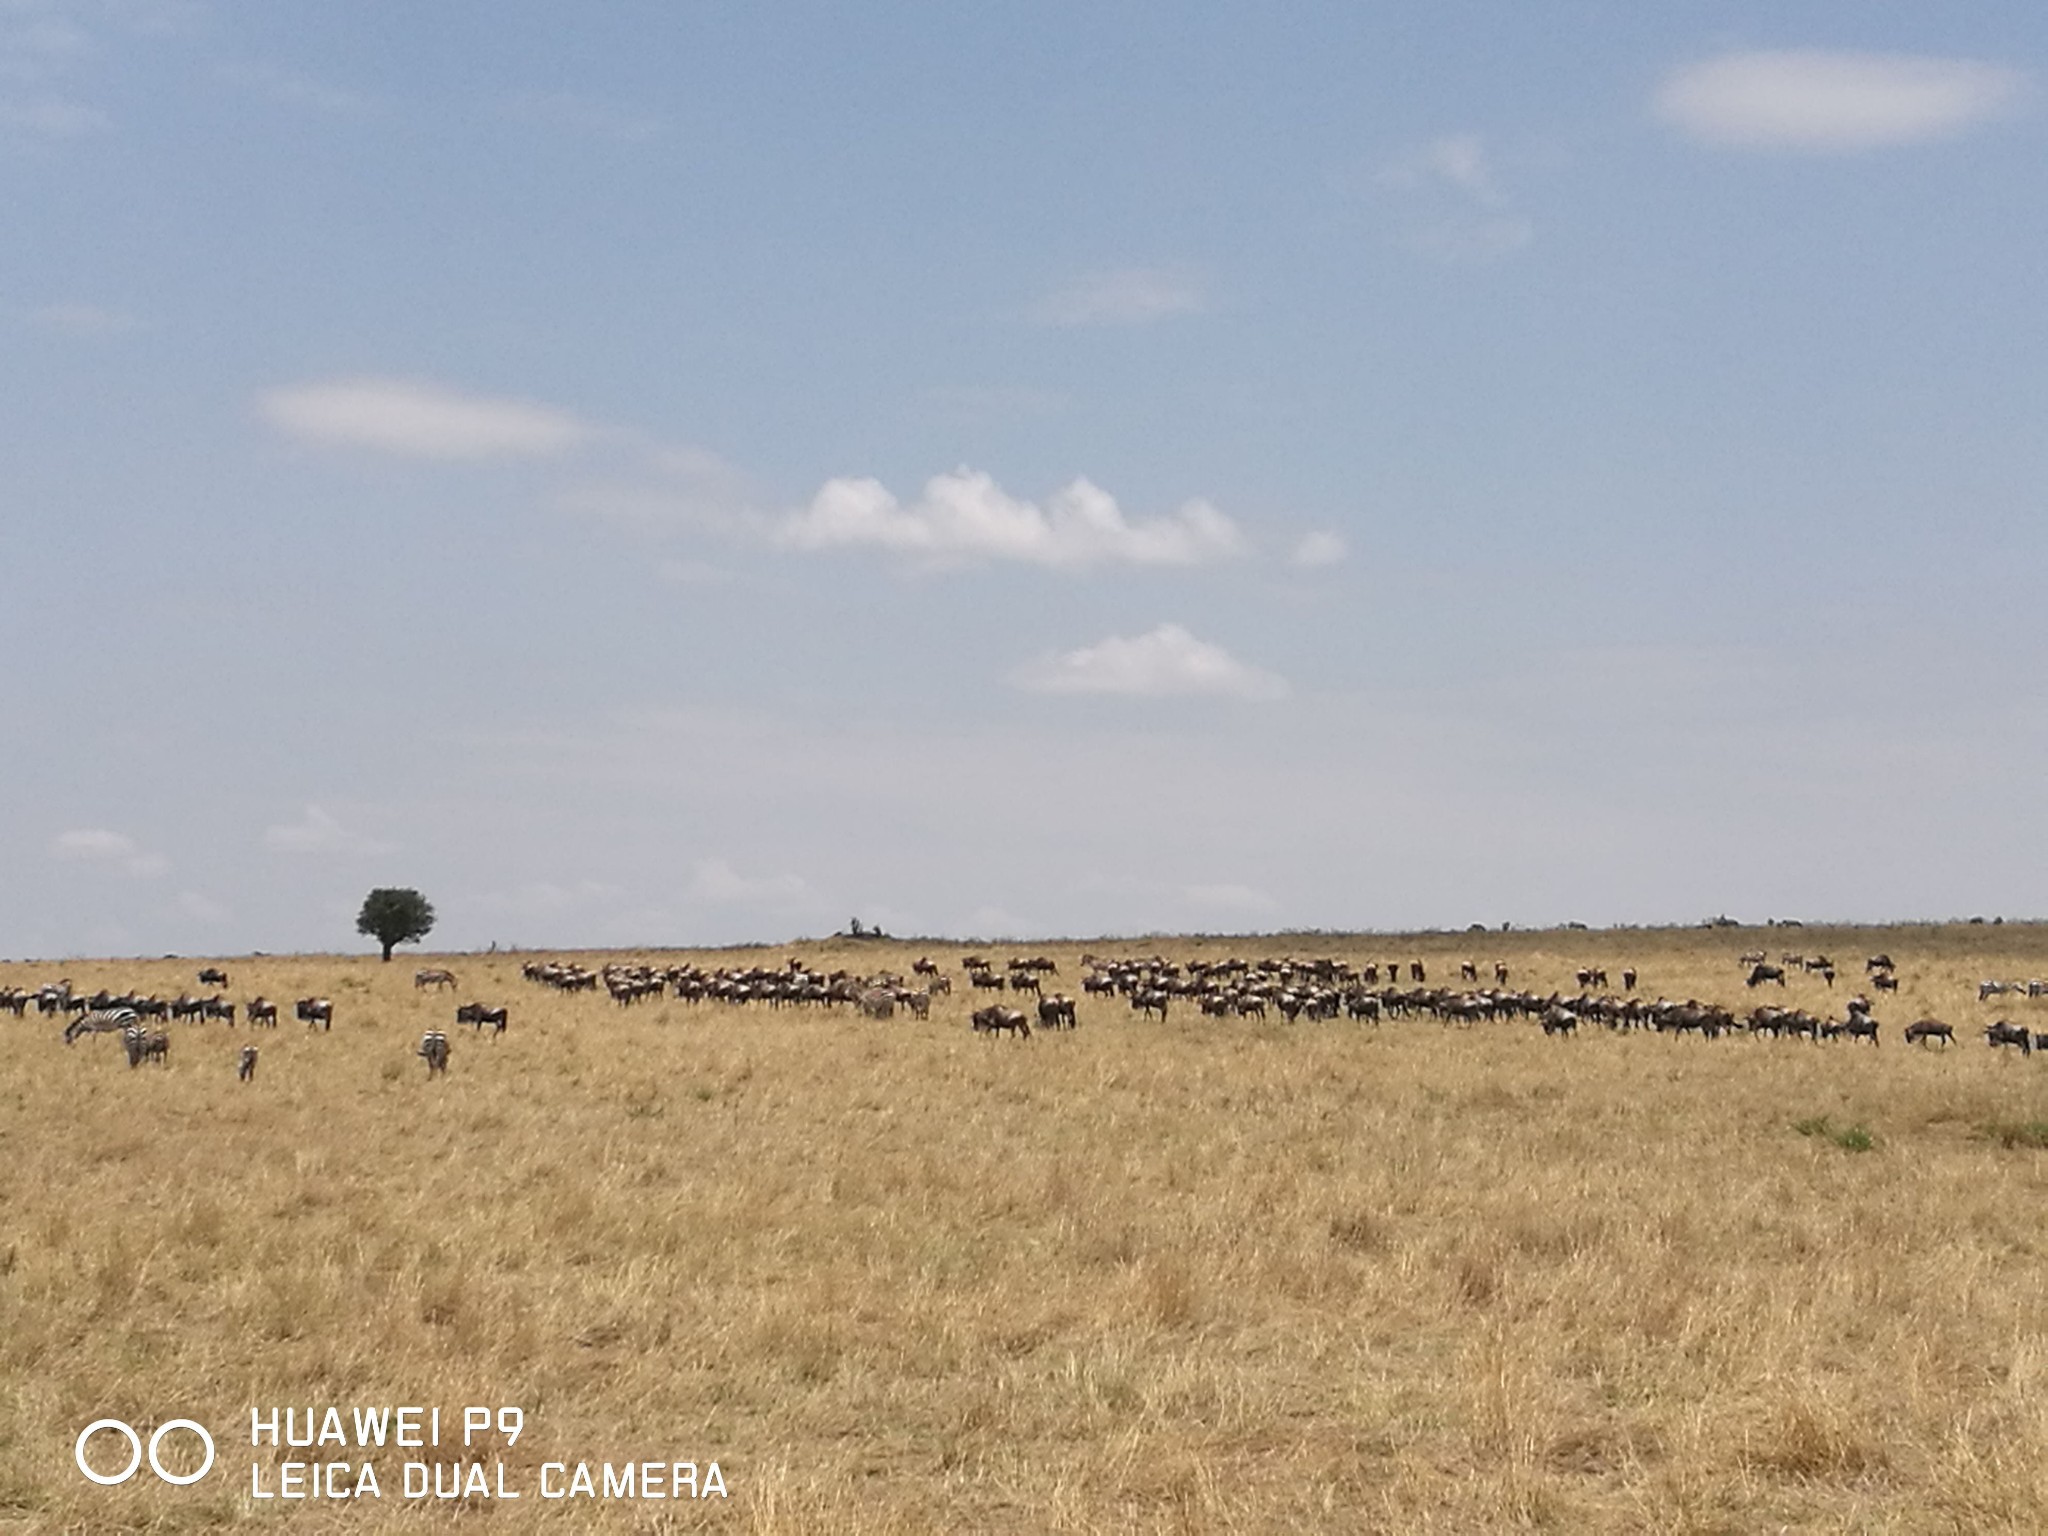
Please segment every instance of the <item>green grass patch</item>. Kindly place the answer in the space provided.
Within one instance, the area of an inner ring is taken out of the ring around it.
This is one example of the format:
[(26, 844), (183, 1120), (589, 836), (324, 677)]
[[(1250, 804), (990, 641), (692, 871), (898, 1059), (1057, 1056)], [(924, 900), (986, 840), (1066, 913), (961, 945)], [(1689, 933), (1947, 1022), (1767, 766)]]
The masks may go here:
[(1983, 1135), (2008, 1150), (2017, 1148), (2048, 1149), (2048, 1121), (2036, 1121), (2023, 1122), (1996, 1122), (1982, 1127)]
[(1820, 1137), (1847, 1151), (1862, 1152), (1873, 1150), (1877, 1144), (1875, 1136), (1861, 1124), (1840, 1127), (1834, 1126), (1826, 1115), (1794, 1121), (1793, 1129), (1803, 1136)]

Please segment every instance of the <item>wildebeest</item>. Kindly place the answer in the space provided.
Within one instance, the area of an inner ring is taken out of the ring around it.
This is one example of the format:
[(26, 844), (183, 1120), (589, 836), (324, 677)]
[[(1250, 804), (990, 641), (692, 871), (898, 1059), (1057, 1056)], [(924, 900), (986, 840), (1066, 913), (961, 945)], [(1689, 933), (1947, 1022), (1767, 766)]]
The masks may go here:
[(1475, 961), (1467, 960), (1460, 964), (1460, 974), (1461, 980), (1474, 983), (1478, 982), (1478, 967)]
[(1028, 1039), (1031, 1033), (1028, 1021), (1021, 1011), (996, 1004), (992, 1004), (975, 1011), (971, 1020), (973, 1030), (987, 1034), (992, 1038), (999, 1032), (1006, 1032)]
[(240, 1050), (238, 1065), (238, 1080), (244, 1082), (252, 1081), (255, 1074), (259, 1053), (256, 1045), (247, 1045)]
[(1510, 971), (1505, 961), (1497, 961), (1494, 966), (1494, 973), (1496, 985), (1504, 988), (1508, 983)]
[(1545, 1010), (1541, 1018), (1541, 1025), (1544, 1033), (1549, 1036), (1563, 1035), (1570, 1036), (1575, 1032), (1578, 1022), (1577, 1016), (1570, 1010), (1560, 1005), (1554, 1005)]
[(415, 990), (423, 990), (429, 986), (453, 988), (459, 984), (455, 975), (451, 970), (435, 968), (424, 968), (416, 971), (414, 979)]
[(1638, 982), (1638, 971), (1633, 967), (1623, 968), (1621, 975), (1622, 986), (1625, 992), (1633, 992)]
[(1878, 1021), (1867, 1012), (1851, 1009), (1842, 1024), (1836, 1027), (1836, 1033), (1851, 1039), (1867, 1039), (1875, 1046), (1880, 1043)]
[(1076, 1005), (1072, 998), (1063, 994), (1056, 993), (1041, 998), (1037, 1007), (1041, 1027), (1049, 1029), (1077, 1028)]
[(1881, 971), (1889, 972), (1895, 970), (1894, 964), (1889, 954), (1879, 954), (1868, 957), (1866, 961), (1866, 972), (1873, 975)]
[(1953, 1027), (1947, 1023), (1930, 1018), (1917, 1021), (1905, 1028), (1904, 1038), (1908, 1044), (1923, 1044), (1930, 1040), (1938, 1040), (1944, 1048), (1953, 1041)]
[(1786, 983), (1783, 967), (1760, 962), (1753, 965), (1748, 976), (1746, 985), (1753, 988), (1767, 982), (1774, 982), (1783, 987)]
[(326, 1030), (331, 1030), (333, 1009), (332, 1000), (321, 998), (304, 998), (297, 1001), (295, 1008), (295, 1017), (311, 1026), (317, 1024)]
[(231, 1028), (235, 1024), (236, 1004), (220, 997), (216, 996), (205, 1000), (202, 1005), (202, 1018), (208, 1020), (222, 1020)]
[(438, 1031), (428, 1031), (423, 1036), (416, 1054), (426, 1061), (430, 1077), (446, 1073), (449, 1059), (449, 1043), (445, 1033)]
[(262, 1024), (274, 1029), (278, 1022), (278, 1008), (276, 1003), (260, 996), (247, 1003), (248, 1022), (252, 1028)]
[(1879, 971), (1870, 974), (1870, 983), (1876, 990), (1888, 992), (1897, 992), (1900, 984), (1895, 974), (1889, 971)]
[(494, 1035), (505, 1033), (508, 1021), (508, 1010), (506, 1006), (489, 1007), (479, 1002), (470, 1002), (458, 1006), (456, 1013), (456, 1024), (469, 1023), (478, 1031), (486, 1024), (492, 1025)]
[(200, 985), (213, 985), (225, 987), (230, 984), (228, 975), (224, 970), (217, 968), (203, 969), (197, 973), (197, 980)]
[(2030, 1033), (2026, 1028), (2012, 1024), (2008, 1021), (2000, 1020), (1985, 1027), (1986, 1043), (1992, 1047), (2017, 1046), (2023, 1055), (2031, 1055), (2033, 1046)]

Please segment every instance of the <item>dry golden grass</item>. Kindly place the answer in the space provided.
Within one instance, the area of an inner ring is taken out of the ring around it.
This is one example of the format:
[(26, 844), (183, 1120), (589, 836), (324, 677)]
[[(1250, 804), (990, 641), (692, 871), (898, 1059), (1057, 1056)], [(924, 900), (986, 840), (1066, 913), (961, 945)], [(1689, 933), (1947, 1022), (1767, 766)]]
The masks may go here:
[[(1748, 1003), (1732, 956), (1755, 943), (1832, 951), (1844, 985), (1794, 979), (1790, 1000), (1837, 1010), (1872, 947), (1891, 950), (1906, 981), (1881, 1047), (1604, 1035), (1548, 1041), (1531, 1025), (1218, 1023), (1181, 1010), (1163, 1026), (1086, 998), (1079, 1031), (1022, 1043), (974, 1038), (958, 994), (928, 1022), (553, 995), (519, 979), (520, 956), (450, 957), (466, 996), (513, 1005), (504, 1040), (455, 1033), (450, 1076), (430, 1083), (412, 1048), (454, 1001), (412, 991), (415, 959), (231, 959), (234, 997), (334, 996), (334, 1032), (266, 1031), (253, 1086), (232, 1070), (247, 1029), (177, 1026), (169, 1069), (128, 1069), (111, 1038), (64, 1047), (49, 1022), (0, 1019), (0, 1530), (187, 1531), (238, 1525), (381, 1533), (483, 1518), (487, 1530), (851, 1532), (2048, 1530), (2048, 1342), (2042, 1314), (2048, 1158), (2025, 1128), (2048, 1122), (2048, 1064), (1987, 1050), (1976, 1031), (1994, 1015), (2048, 1021), (2048, 1003), (1976, 1004), (1978, 977), (2048, 974), (2048, 930), (2004, 928), (1592, 933), (1122, 944), (1113, 951), (1427, 957), (1437, 979), (1468, 954), (1547, 991), (1583, 962), (1641, 967), (1645, 992)], [(404, 1503), (390, 1450), (377, 1458), (386, 1497), (359, 1506), (250, 1500), (249, 1406), (519, 1403), (529, 1431), (505, 1459), (527, 1498), (500, 1506)], [(109, 1414), (146, 1426), (189, 1414), (221, 1436), (221, 1470), (195, 1489), (87, 1486), (70, 1459), (77, 1429)], [(728, 1501), (545, 1505), (529, 1491), (541, 1461), (631, 1457), (720, 1462)], [(0, 986), (55, 979), (177, 991), (197, 962), (0, 966)], [(916, 950), (867, 943), (795, 950), (821, 966), (906, 967)], [(1947, 1053), (1902, 1048), (1898, 1026), (1931, 1011), (1959, 1025)], [(1079, 948), (1052, 947), (1074, 991)]]

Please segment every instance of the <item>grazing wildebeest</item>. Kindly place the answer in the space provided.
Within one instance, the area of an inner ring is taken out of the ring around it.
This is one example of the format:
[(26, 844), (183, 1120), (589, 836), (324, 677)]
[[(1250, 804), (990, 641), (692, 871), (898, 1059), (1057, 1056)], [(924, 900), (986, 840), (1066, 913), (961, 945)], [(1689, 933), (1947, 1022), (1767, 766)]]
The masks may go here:
[(1072, 998), (1063, 994), (1057, 993), (1040, 998), (1037, 1008), (1041, 1027), (1055, 1030), (1063, 1028), (1070, 1029), (1077, 1027), (1076, 1006)]
[(991, 1039), (1000, 1031), (1029, 1039), (1031, 1032), (1028, 1021), (1021, 1011), (992, 1003), (974, 1012), (971, 1020), (974, 1031), (988, 1034)]
[(1908, 1044), (1923, 1044), (1930, 1040), (1938, 1040), (1944, 1048), (1953, 1041), (1953, 1027), (1944, 1022), (1928, 1018), (1919, 1020), (1905, 1028), (1904, 1037)]
[(1764, 963), (1756, 963), (1751, 969), (1745, 985), (1754, 988), (1766, 982), (1775, 982), (1781, 986), (1786, 985), (1784, 969), (1780, 966), (1775, 966)]
[(928, 957), (920, 957), (913, 965), (914, 974), (930, 977), (939, 975), (942, 968)]
[(1992, 1047), (2017, 1046), (2023, 1055), (2032, 1055), (2032, 1037), (2026, 1028), (2012, 1024), (2008, 1021), (2000, 1020), (1985, 1027), (1986, 1043)]
[(326, 1030), (331, 1030), (333, 1007), (331, 1000), (322, 998), (304, 998), (297, 1001), (295, 1008), (295, 1017), (311, 1026), (317, 1024)]
[(417, 1054), (426, 1061), (430, 1078), (435, 1075), (443, 1074), (447, 1071), (449, 1056), (449, 1043), (445, 1033), (438, 1031), (428, 1031), (423, 1035)]
[(1015, 991), (1028, 991), (1034, 994), (1040, 994), (1041, 986), (1038, 974), (1031, 971), (1014, 971), (1008, 976), (1008, 986)]
[(248, 1022), (252, 1028), (262, 1024), (274, 1029), (278, 1023), (278, 1008), (276, 1003), (260, 996), (248, 1002), (247, 1009)]
[(1897, 992), (1900, 984), (1895, 974), (1887, 970), (1870, 974), (1870, 983), (1877, 990), (1887, 992)]
[(208, 968), (197, 972), (197, 980), (200, 985), (214, 985), (224, 987), (230, 984), (227, 973), (223, 970), (218, 968)]
[(236, 1014), (236, 1004), (217, 996), (204, 1001), (202, 1008), (202, 1019), (224, 1021), (231, 1029), (234, 1025)]
[(1867, 1012), (1851, 1009), (1842, 1024), (1837, 1027), (1837, 1033), (1852, 1039), (1867, 1039), (1875, 1046), (1880, 1043), (1878, 1021)]
[(259, 1053), (256, 1045), (247, 1045), (242, 1048), (239, 1055), (238, 1070), (238, 1080), (244, 1082), (252, 1081), (255, 1074)]
[(1888, 954), (1879, 954), (1868, 957), (1866, 961), (1866, 973), (1874, 974), (1880, 971), (1892, 971), (1896, 969), (1892, 960)]
[(416, 970), (414, 980), (415, 990), (423, 990), (429, 986), (453, 988), (459, 984), (452, 970), (434, 968)]

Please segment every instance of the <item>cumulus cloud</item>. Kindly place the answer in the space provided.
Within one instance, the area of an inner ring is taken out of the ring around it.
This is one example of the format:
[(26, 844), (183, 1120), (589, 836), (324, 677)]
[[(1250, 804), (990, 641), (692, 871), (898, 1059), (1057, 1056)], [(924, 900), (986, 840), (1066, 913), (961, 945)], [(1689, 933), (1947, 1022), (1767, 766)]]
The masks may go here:
[(552, 408), (523, 401), (468, 395), (431, 383), (385, 378), (359, 378), (305, 383), (273, 389), (260, 397), (257, 408), (264, 419), (288, 436), (319, 445), (359, 448), (406, 457), (445, 461), (556, 457), (589, 441), (594, 431), (575, 417)]
[(2025, 76), (2010, 67), (1966, 59), (1812, 50), (1731, 52), (1685, 66), (1665, 77), (1653, 102), (1657, 115), (1697, 141), (1719, 145), (1814, 152), (1846, 152), (1923, 142), (1952, 136), (1999, 113), (2018, 97)]
[(131, 837), (105, 828), (69, 829), (53, 839), (52, 850), (57, 858), (118, 868), (131, 875), (142, 877), (160, 875), (169, 869), (169, 861), (163, 855), (143, 849)]
[(1042, 299), (1034, 309), (1034, 318), (1041, 324), (1059, 327), (1141, 324), (1202, 310), (1206, 300), (1200, 280), (1186, 271), (1157, 268), (1128, 268), (1083, 275)]
[(1028, 691), (1053, 694), (1101, 694), (1140, 697), (1211, 696), (1263, 701), (1283, 697), (1290, 691), (1282, 678), (1237, 660), (1221, 647), (1199, 640), (1179, 624), (1165, 623), (1145, 634), (1133, 637), (1112, 636), (1095, 645), (1041, 657), (1023, 666), (1013, 676), (1013, 684)]
[(262, 838), (264, 846), (273, 852), (317, 855), (386, 852), (390, 847), (346, 829), (333, 815), (316, 805), (308, 804), (300, 821), (266, 827)]
[(806, 551), (867, 546), (940, 561), (998, 559), (1069, 568), (1116, 562), (1144, 565), (1194, 565), (1244, 554), (1244, 539), (1230, 518), (1203, 500), (1191, 501), (1170, 515), (1134, 521), (1126, 517), (1114, 499), (1086, 479), (1078, 479), (1040, 505), (1009, 496), (987, 474), (964, 469), (929, 480), (920, 499), (905, 505), (875, 479), (835, 479), (822, 488), (806, 509), (785, 519), (775, 531), (776, 541), (787, 548)]
[(1317, 530), (1304, 535), (1295, 545), (1289, 556), (1291, 564), (1304, 568), (1320, 568), (1340, 563), (1348, 557), (1348, 547), (1341, 535), (1329, 530)]
[(687, 894), (696, 900), (722, 905), (785, 907), (809, 901), (813, 893), (808, 882), (798, 875), (748, 876), (740, 874), (725, 858), (710, 858), (696, 861)]

